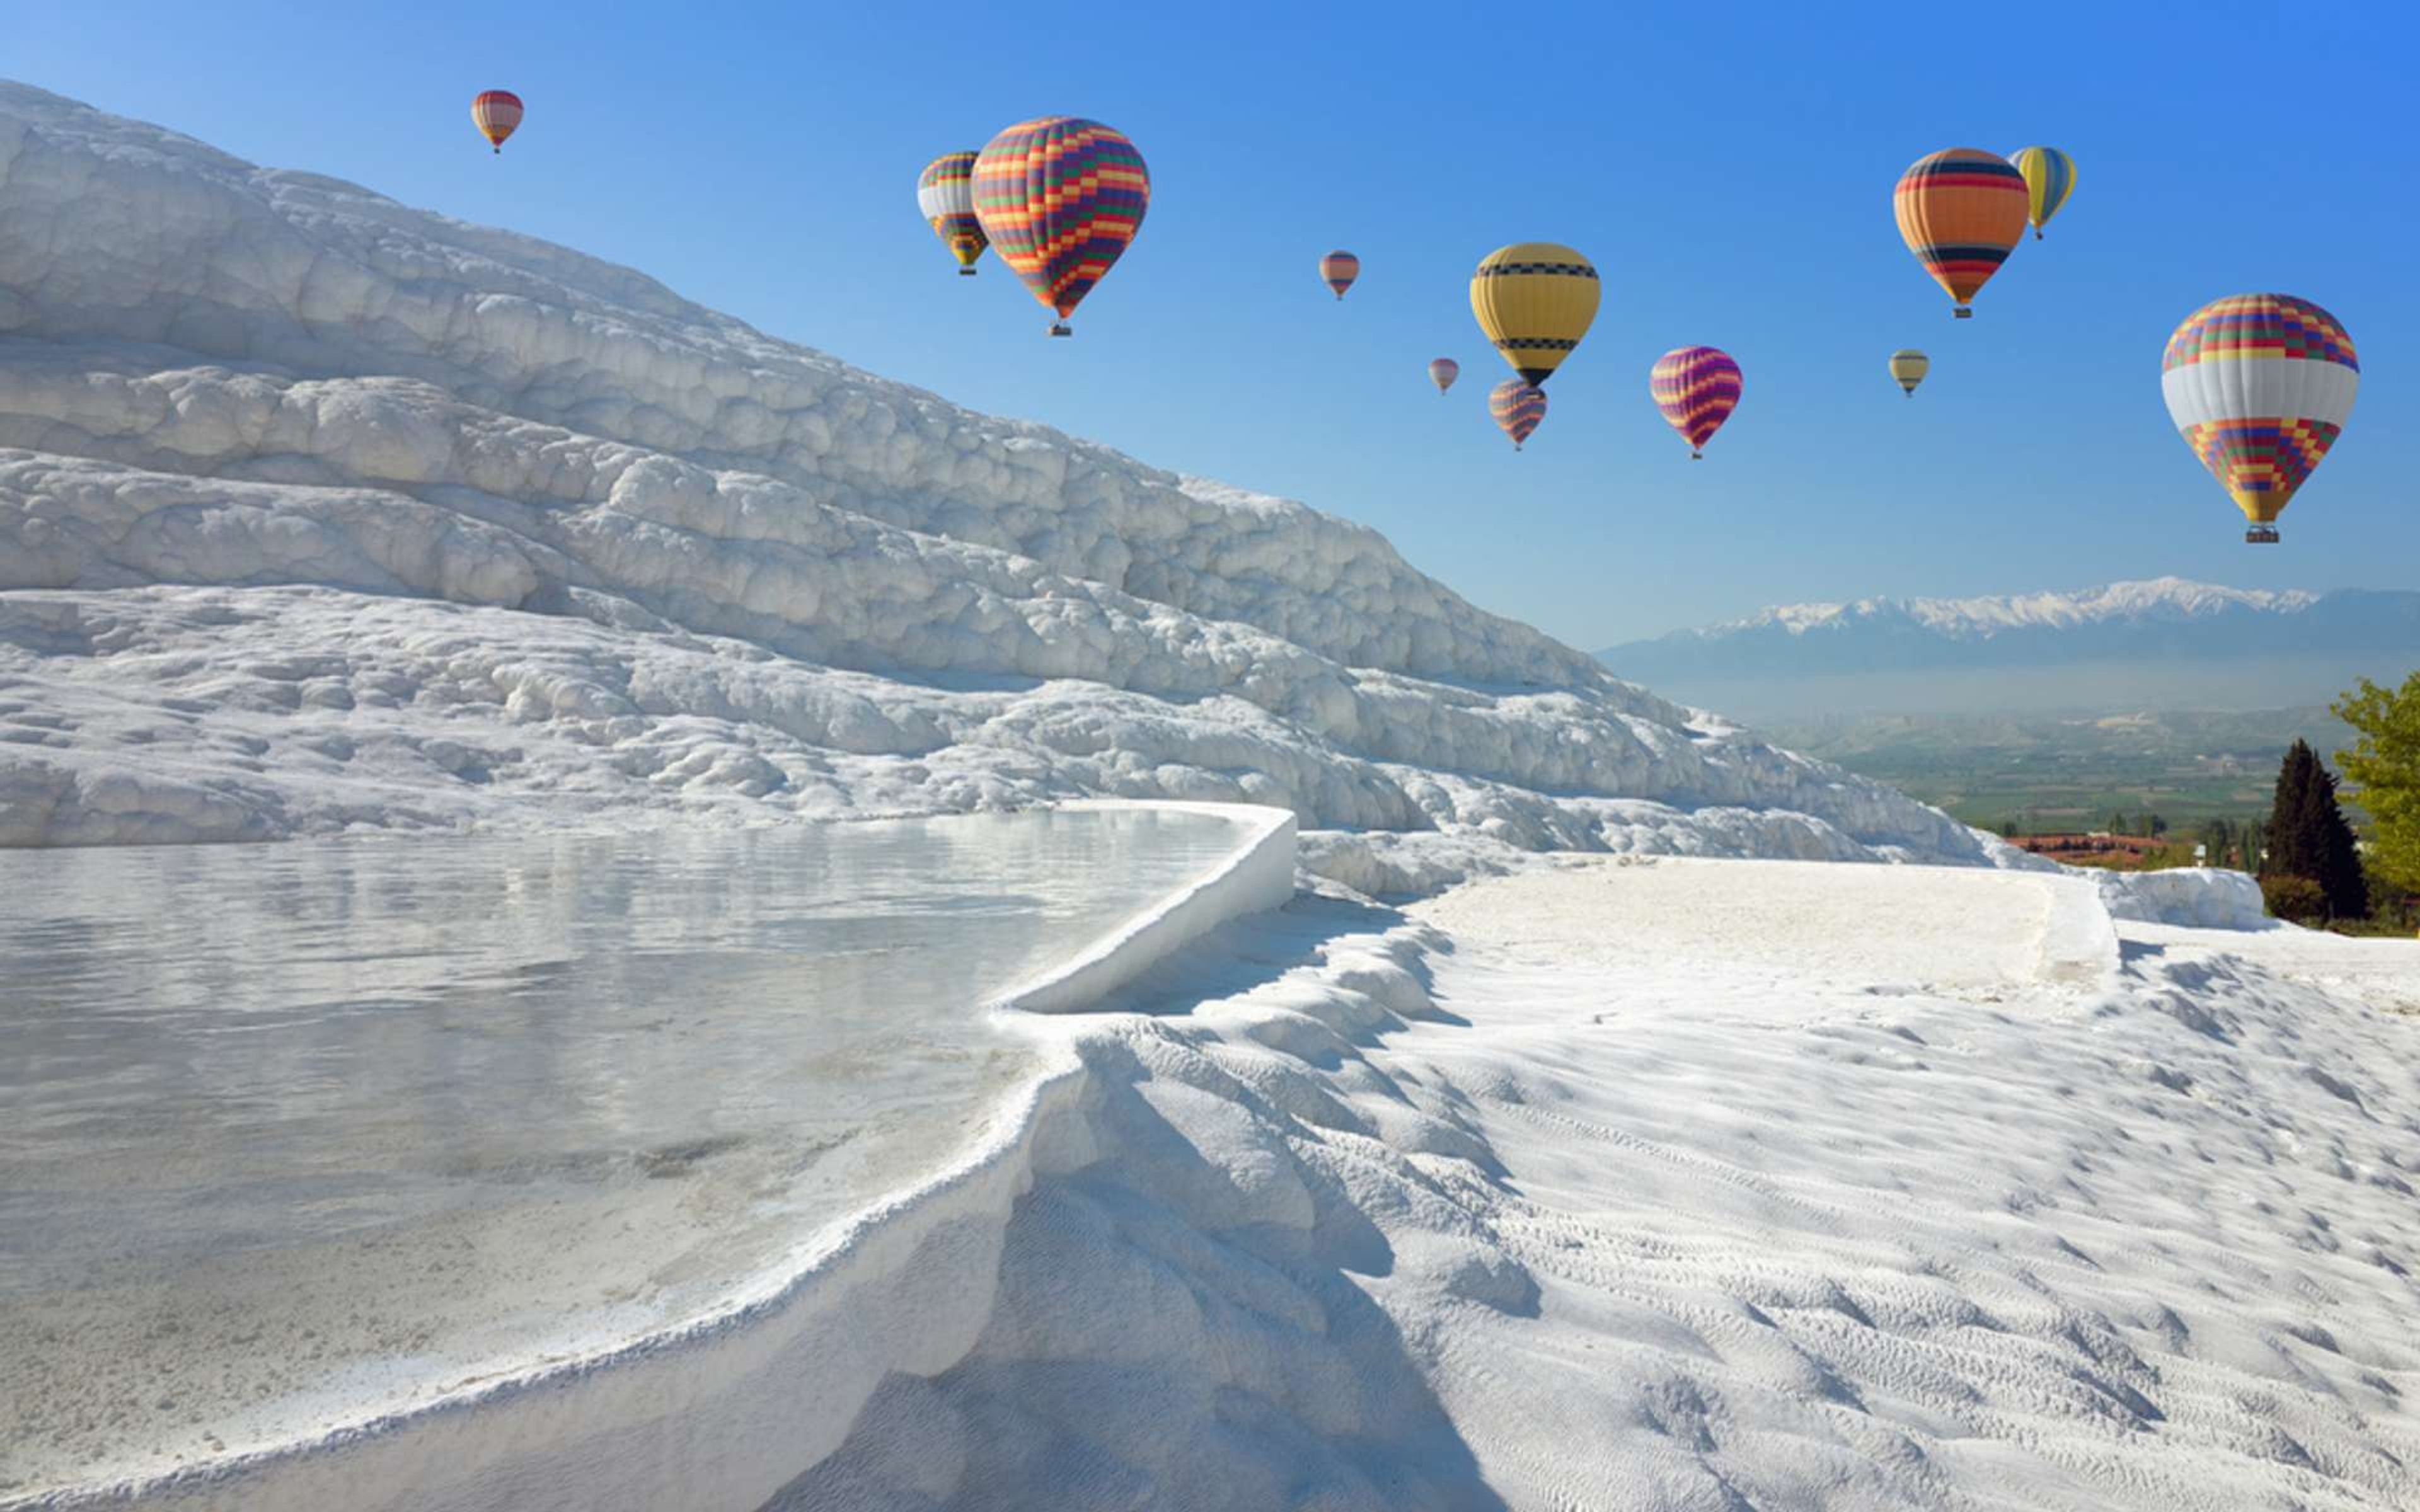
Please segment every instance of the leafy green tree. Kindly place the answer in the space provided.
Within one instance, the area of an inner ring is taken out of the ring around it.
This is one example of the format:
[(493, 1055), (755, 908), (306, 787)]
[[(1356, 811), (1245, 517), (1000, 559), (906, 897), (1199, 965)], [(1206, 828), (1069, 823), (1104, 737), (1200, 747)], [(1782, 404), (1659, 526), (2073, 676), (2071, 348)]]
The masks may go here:
[(2333, 705), (2333, 712), (2360, 733), (2354, 748), (2336, 753), (2353, 797), (2371, 817), (2370, 860), (2379, 875), (2392, 885), (2411, 892), (2420, 892), (2420, 671), (2413, 671), (2397, 690), (2380, 686), (2365, 678)]
[(2267, 858), (2260, 874), (2265, 878), (2302, 877), (2314, 883), (2320, 889), (2326, 917), (2354, 918), (2365, 917), (2369, 909), (2358, 849), (2335, 797), (2335, 781), (2306, 741), (2297, 740), (2282, 761), (2267, 827)]

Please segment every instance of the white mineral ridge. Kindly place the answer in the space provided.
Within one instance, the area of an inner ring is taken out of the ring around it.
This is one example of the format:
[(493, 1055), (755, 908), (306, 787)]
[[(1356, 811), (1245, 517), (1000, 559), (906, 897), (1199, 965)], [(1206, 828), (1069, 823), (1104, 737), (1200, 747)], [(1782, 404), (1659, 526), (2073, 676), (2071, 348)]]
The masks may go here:
[(1075, 795), (1256, 801), (1293, 809), (1312, 836), (1310, 861), (1382, 892), (1431, 885), (1524, 850), (1583, 848), (1847, 859), (1987, 860), (1974, 834), (1902, 796), (1647, 694), (1529, 628), (1481, 611), (1405, 563), (1377, 533), (1292, 502), (1163, 472), (1041, 426), (974, 414), (688, 303), (639, 273), (526, 238), (416, 210), (325, 177), (254, 167), (187, 138), (19, 85), (0, 85), (0, 845), (256, 840), (353, 828), (954, 811)]

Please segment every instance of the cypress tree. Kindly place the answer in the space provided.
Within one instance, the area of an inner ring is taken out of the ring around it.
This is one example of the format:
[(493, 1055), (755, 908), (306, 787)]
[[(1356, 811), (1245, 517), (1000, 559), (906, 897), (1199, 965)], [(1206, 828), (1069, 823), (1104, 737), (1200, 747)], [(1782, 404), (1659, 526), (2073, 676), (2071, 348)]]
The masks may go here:
[(2307, 743), (2298, 739), (2284, 756), (2274, 789), (2271, 812), (2264, 827), (2264, 855), (2259, 872), (2260, 876), (2302, 876), (2317, 882), (2317, 856), (2305, 841), (2310, 829), (2304, 820), (2317, 756)]
[(2327, 912), (2333, 918), (2360, 918), (2367, 913), (2366, 887), (2353, 837), (2335, 798), (2335, 780), (2305, 741), (2297, 740), (2283, 761), (2265, 833), (2266, 850), (2259, 874), (2265, 877), (2299, 876), (2316, 883), (2325, 898)]
[(2337, 779), (2323, 766), (2318, 764), (2309, 807), (2319, 867), (2317, 878), (2326, 897), (2331, 918), (2351, 919), (2366, 917), (2369, 907), (2366, 882), (2355, 839), (2336, 799)]

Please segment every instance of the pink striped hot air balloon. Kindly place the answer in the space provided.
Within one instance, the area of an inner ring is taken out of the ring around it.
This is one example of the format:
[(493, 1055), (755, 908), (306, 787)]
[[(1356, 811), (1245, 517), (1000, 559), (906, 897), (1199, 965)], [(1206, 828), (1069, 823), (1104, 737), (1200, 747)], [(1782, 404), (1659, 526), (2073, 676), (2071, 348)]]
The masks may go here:
[(1665, 419), (1692, 447), (1692, 459), (1702, 457), (1702, 447), (1730, 417), (1740, 400), (1743, 385), (1742, 371), (1730, 356), (1712, 347), (1695, 346), (1670, 350), (1655, 363), (1651, 373), (1651, 393)]
[(1459, 365), (1454, 359), (1441, 357), (1432, 360), (1427, 365), (1428, 376), (1442, 396), (1450, 388), (1458, 377)]
[(470, 110), (475, 126), (499, 155), (504, 140), (511, 135), (524, 116), (524, 106), (520, 98), (509, 90), (492, 89), (476, 94)]
[(1497, 424), (1512, 441), (1517, 452), (1544, 419), (1546, 411), (1546, 397), (1543, 390), (1518, 378), (1504, 380), (1491, 391), (1489, 401), (1490, 411)]
[(1320, 258), (1320, 276), (1333, 291), (1340, 301), (1357, 277), (1360, 267), (1360, 260), (1349, 251), (1336, 250)]

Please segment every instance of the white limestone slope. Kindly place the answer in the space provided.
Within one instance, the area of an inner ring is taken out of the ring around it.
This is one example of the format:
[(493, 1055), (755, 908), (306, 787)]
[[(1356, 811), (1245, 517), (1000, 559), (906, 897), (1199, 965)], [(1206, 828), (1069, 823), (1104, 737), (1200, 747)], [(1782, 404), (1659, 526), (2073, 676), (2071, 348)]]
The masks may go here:
[(1986, 859), (1972, 833), (1887, 790), (1768, 747), (1610, 677), (1580, 654), (1470, 605), (1407, 565), (1376, 533), (1294, 503), (1178, 477), (1039, 426), (973, 414), (688, 303), (640, 274), (520, 236), (443, 219), (317, 175), (255, 168), (189, 139), (18, 85), (0, 85), (0, 844), (261, 839), (348, 828), (942, 811), (1078, 795), (1257, 801), (1294, 809), (1311, 835), (1311, 864), (1391, 891), (1498, 862), (1507, 848), (1610, 848), (1831, 858)]

